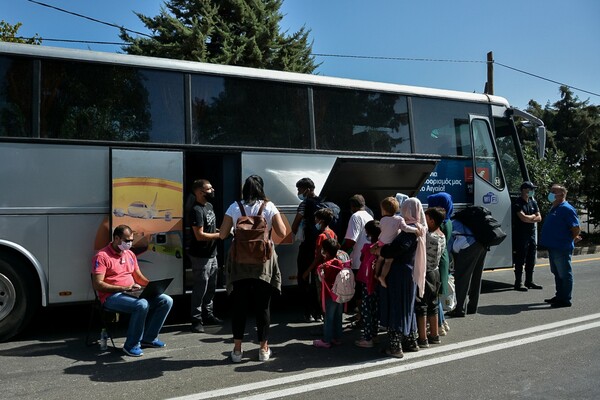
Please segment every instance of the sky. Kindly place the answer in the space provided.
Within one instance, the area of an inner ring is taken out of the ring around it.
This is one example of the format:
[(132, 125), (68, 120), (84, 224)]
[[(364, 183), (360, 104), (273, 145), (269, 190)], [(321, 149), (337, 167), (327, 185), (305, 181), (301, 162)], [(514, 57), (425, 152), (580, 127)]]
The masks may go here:
[[(531, 98), (543, 105), (560, 100), (559, 85), (503, 67), (498, 63), (593, 93), (572, 90), (582, 100), (589, 99), (591, 104), (600, 104), (600, 0), (505, 0), (501, 1), (469, 0), (285, 0), (281, 10), (284, 15), (280, 29), (292, 33), (304, 26), (310, 30), (314, 54), (447, 60), (456, 62), (363, 59), (317, 56), (315, 60), (321, 64), (316, 72), (321, 75), (481, 93), (487, 80), (486, 54), (492, 50), (494, 58), (494, 94), (507, 98), (512, 105), (524, 109)], [(41, 38), (120, 42), (118, 29), (61, 12), (24, 0), (2, 0), (0, 4), (0, 18), (12, 24), (23, 23), (18, 34), (28, 37), (37, 33)], [(39, 0), (45, 3), (140, 32), (149, 33), (134, 12), (149, 16), (157, 15), (165, 1), (153, 0), (109, 0), (97, 1)], [(79, 48), (105, 52), (122, 52), (119, 46), (111, 45), (66, 43), (46, 40), (44, 46)]]

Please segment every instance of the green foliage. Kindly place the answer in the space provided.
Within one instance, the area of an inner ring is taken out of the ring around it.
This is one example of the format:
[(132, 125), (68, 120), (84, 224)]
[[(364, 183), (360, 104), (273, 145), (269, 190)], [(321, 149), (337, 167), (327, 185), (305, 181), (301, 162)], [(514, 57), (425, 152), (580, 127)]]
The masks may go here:
[[(530, 171), (538, 170), (537, 176), (531, 178), (541, 187), (538, 192), (549, 190), (547, 185), (553, 181), (564, 184), (569, 190), (569, 201), (576, 202), (580, 209), (587, 209), (590, 223), (600, 223), (600, 106), (590, 105), (588, 100), (580, 101), (567, 86), (560, 86), (561, 99), (553, 104), (548, 103), (544, 108), (534, 101), (530, 101), (527, 111), (543, 120), (548, 130), (546, 160), (536, 161), (531, 153), (526, 152), (526, 158)], [(531, 132), (524, 131), (522, 137), (525, 150), (531, 150), (533, 145), (533, 136)], [(564, 172), (564, 176), (557, 175), (556, 167)], [(555, 164), (554, 168), (548, 165), (548, 161)], [(545, 175), (553, 171), (554, 175)]]
[(37, 45), (41, 45), (42, 40), (37, 33), (31, 38), (21, 38), (17, 35), (18, 31), (22, 25), (22, 23), (18, 23), (13, 25), (3, 20), (0, 23), (0, 41), (16, 43), (32, 44)]
[(123, 29), (120, 38), (133, 44), (122, 49), (129, 54), (143, 55), (233, 65), (307, 73), (312, 73), (317, 67), (312, 54), (312, 45), (308, 37), (310, 30), (303, 28), (290, 35), (280, 32), (280, 22), (283, 17), (279, 10), (284, 0), (171, 0), (166, 2), (159, 15), (150, 17), (135, 13), (153, 34), (151, 38), (134, 38)]
[[(535, 191), (538, 204), (543, 215), (547, 214), (552, 205), (547, 201), (547, 195), (552, 184), (556, 183), (561, 184), (568, 188), (577, 187), (583, 178), (582, 173), (577, 168), (565, 166), (564, 161), (565, 153), (560, 150), (548, 149), (545, 158), (540, 160), (534, 147), (523, 147), (523, 154), (529, 172), (530, 178), (538, 187)], [(577, 199), (572, 197), (569, 191), (569, 201), (577, 206)]]

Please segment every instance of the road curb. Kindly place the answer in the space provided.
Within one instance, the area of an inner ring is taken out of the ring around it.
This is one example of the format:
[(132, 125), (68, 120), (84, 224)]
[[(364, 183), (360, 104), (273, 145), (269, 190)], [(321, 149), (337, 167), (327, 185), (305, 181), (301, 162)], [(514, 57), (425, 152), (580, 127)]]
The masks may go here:
[[(595, 246), (579, 247), (575, 247), (573, 253), (573, 255), (580, 255), (593, 254), (600, 253), (600, 245), (593, 245)], [(537, 255), (538, 258), (548, 258), (548, 251), (546, 250), (538, 250)]]

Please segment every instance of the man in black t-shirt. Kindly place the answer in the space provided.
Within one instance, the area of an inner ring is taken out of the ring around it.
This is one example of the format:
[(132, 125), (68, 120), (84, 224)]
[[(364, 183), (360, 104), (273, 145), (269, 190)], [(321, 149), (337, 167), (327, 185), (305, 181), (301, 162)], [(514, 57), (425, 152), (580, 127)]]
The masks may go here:
[[(526, 291), (529, 289), (541, 289), (543, 288), (533, 282), (533, 271), (536, 260), (536, 253), (537, 249), (535, 237), (535, 223), (542, 221), (537, 203), (533, 198), (535, 186), (531, 181), (525, 181), (521, 186), (521, 196), (513, 203), (513, 261), (515, 269), (515, 280), (514, 289), (520, 291)], [(523, 285), (522, 277), (523, 266), (525, 264), (525, 281)]]
[(301, 202), (298, 207), (296, 216), (292, 224), (292, 231), (294, 235), (303, 234), (303, 239), (299, 247), (297, 262), (297, 282), (300, 293), (300, 300), (302, 304), (305, 322), (311, 322), (322, 319), (322, 315), (320, 303), (317, 295), (316, 282), (303, 278), (304, 273), (310, 266), (315, 258), (316, 239), (319, 233), (315, 227), (315, 222), (314, 215), (317, 210), (317, 203), (321, 200), (315, 193), (315, 183), (309, 178), (302, 178), (296, 184), (299, 199)]
[(204, 332), (204, 324), (221, 324), (221, 320), (214, 316), (213, 309), (213, 300), (215, 293), (218, 267), (217, 258), (217, 242), (219, 235), (216, 226), (216, 219), (212, 204), (208, 201), (214, 198), (214, 189), (208, 180), (200, 179), (195, 181), (192, 186), (192, 192), (195, 197), (195, 202), (190, 213), (191, 225), (193, 236), (190, 241), (188, 252), (192, 267), (194, 281), (191, 300), (191, 331), (197, 333)]

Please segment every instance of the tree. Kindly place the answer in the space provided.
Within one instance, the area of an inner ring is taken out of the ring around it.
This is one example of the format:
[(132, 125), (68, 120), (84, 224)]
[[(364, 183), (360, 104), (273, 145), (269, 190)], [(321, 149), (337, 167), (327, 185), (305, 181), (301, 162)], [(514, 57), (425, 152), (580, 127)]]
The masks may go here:
[(312, 52), (312, 44), (308, 38), (310, 30), (303, 28), (290, 35), (285, 32), (280, 32), (280, 22), (283, 17), (279, 10), (284, 0), (170, 0), (162, 7), (159, 15), (150, 17), (135, 13), (153, 34), (151, 38), (133, 38), (125, 30), (121, 31), (120, 38), (132, 44), (122, 48), (128, 54), (143, 55), (233, 65), (307, 73), (312, 73), (317, 67)]
[[(527, 111), (543, 120), (548, 130), (547, 159), (562, 169), (567, 174), (562, 178), (555, 176), (556, 182), (565, 183), (570, 192), (570, 198), (576, 200), (588, 213), (588, 223), (600, 223), (600, 106), (590, 105), (588, 100), (580, 101), (567, 86), (560, 86), (561, 99), (553, 104), (548, 103), (544, 108), (534, 101), (530, 101)], [(523, 137), (525, 146), (531, 147), (533, 133), (525, 133)], [(536, 161), (531, 157), (528, 164), (530, 169), (535, 169), (537, 165), (546, 161)], [(575, 170), (579, 172), (580, 179), (568, 174)], [(541, 171), (536, 179), (544, 179), (545, 173)]]
[(22, 23), (18, 23), (13, 25), (3, 20), (0, 23), (0, 41), (8, 42), (29, 44), (40, 45), (42, 40), (37, 33), (31, 38), (21, 38), (16, 34), (22, 25)]

